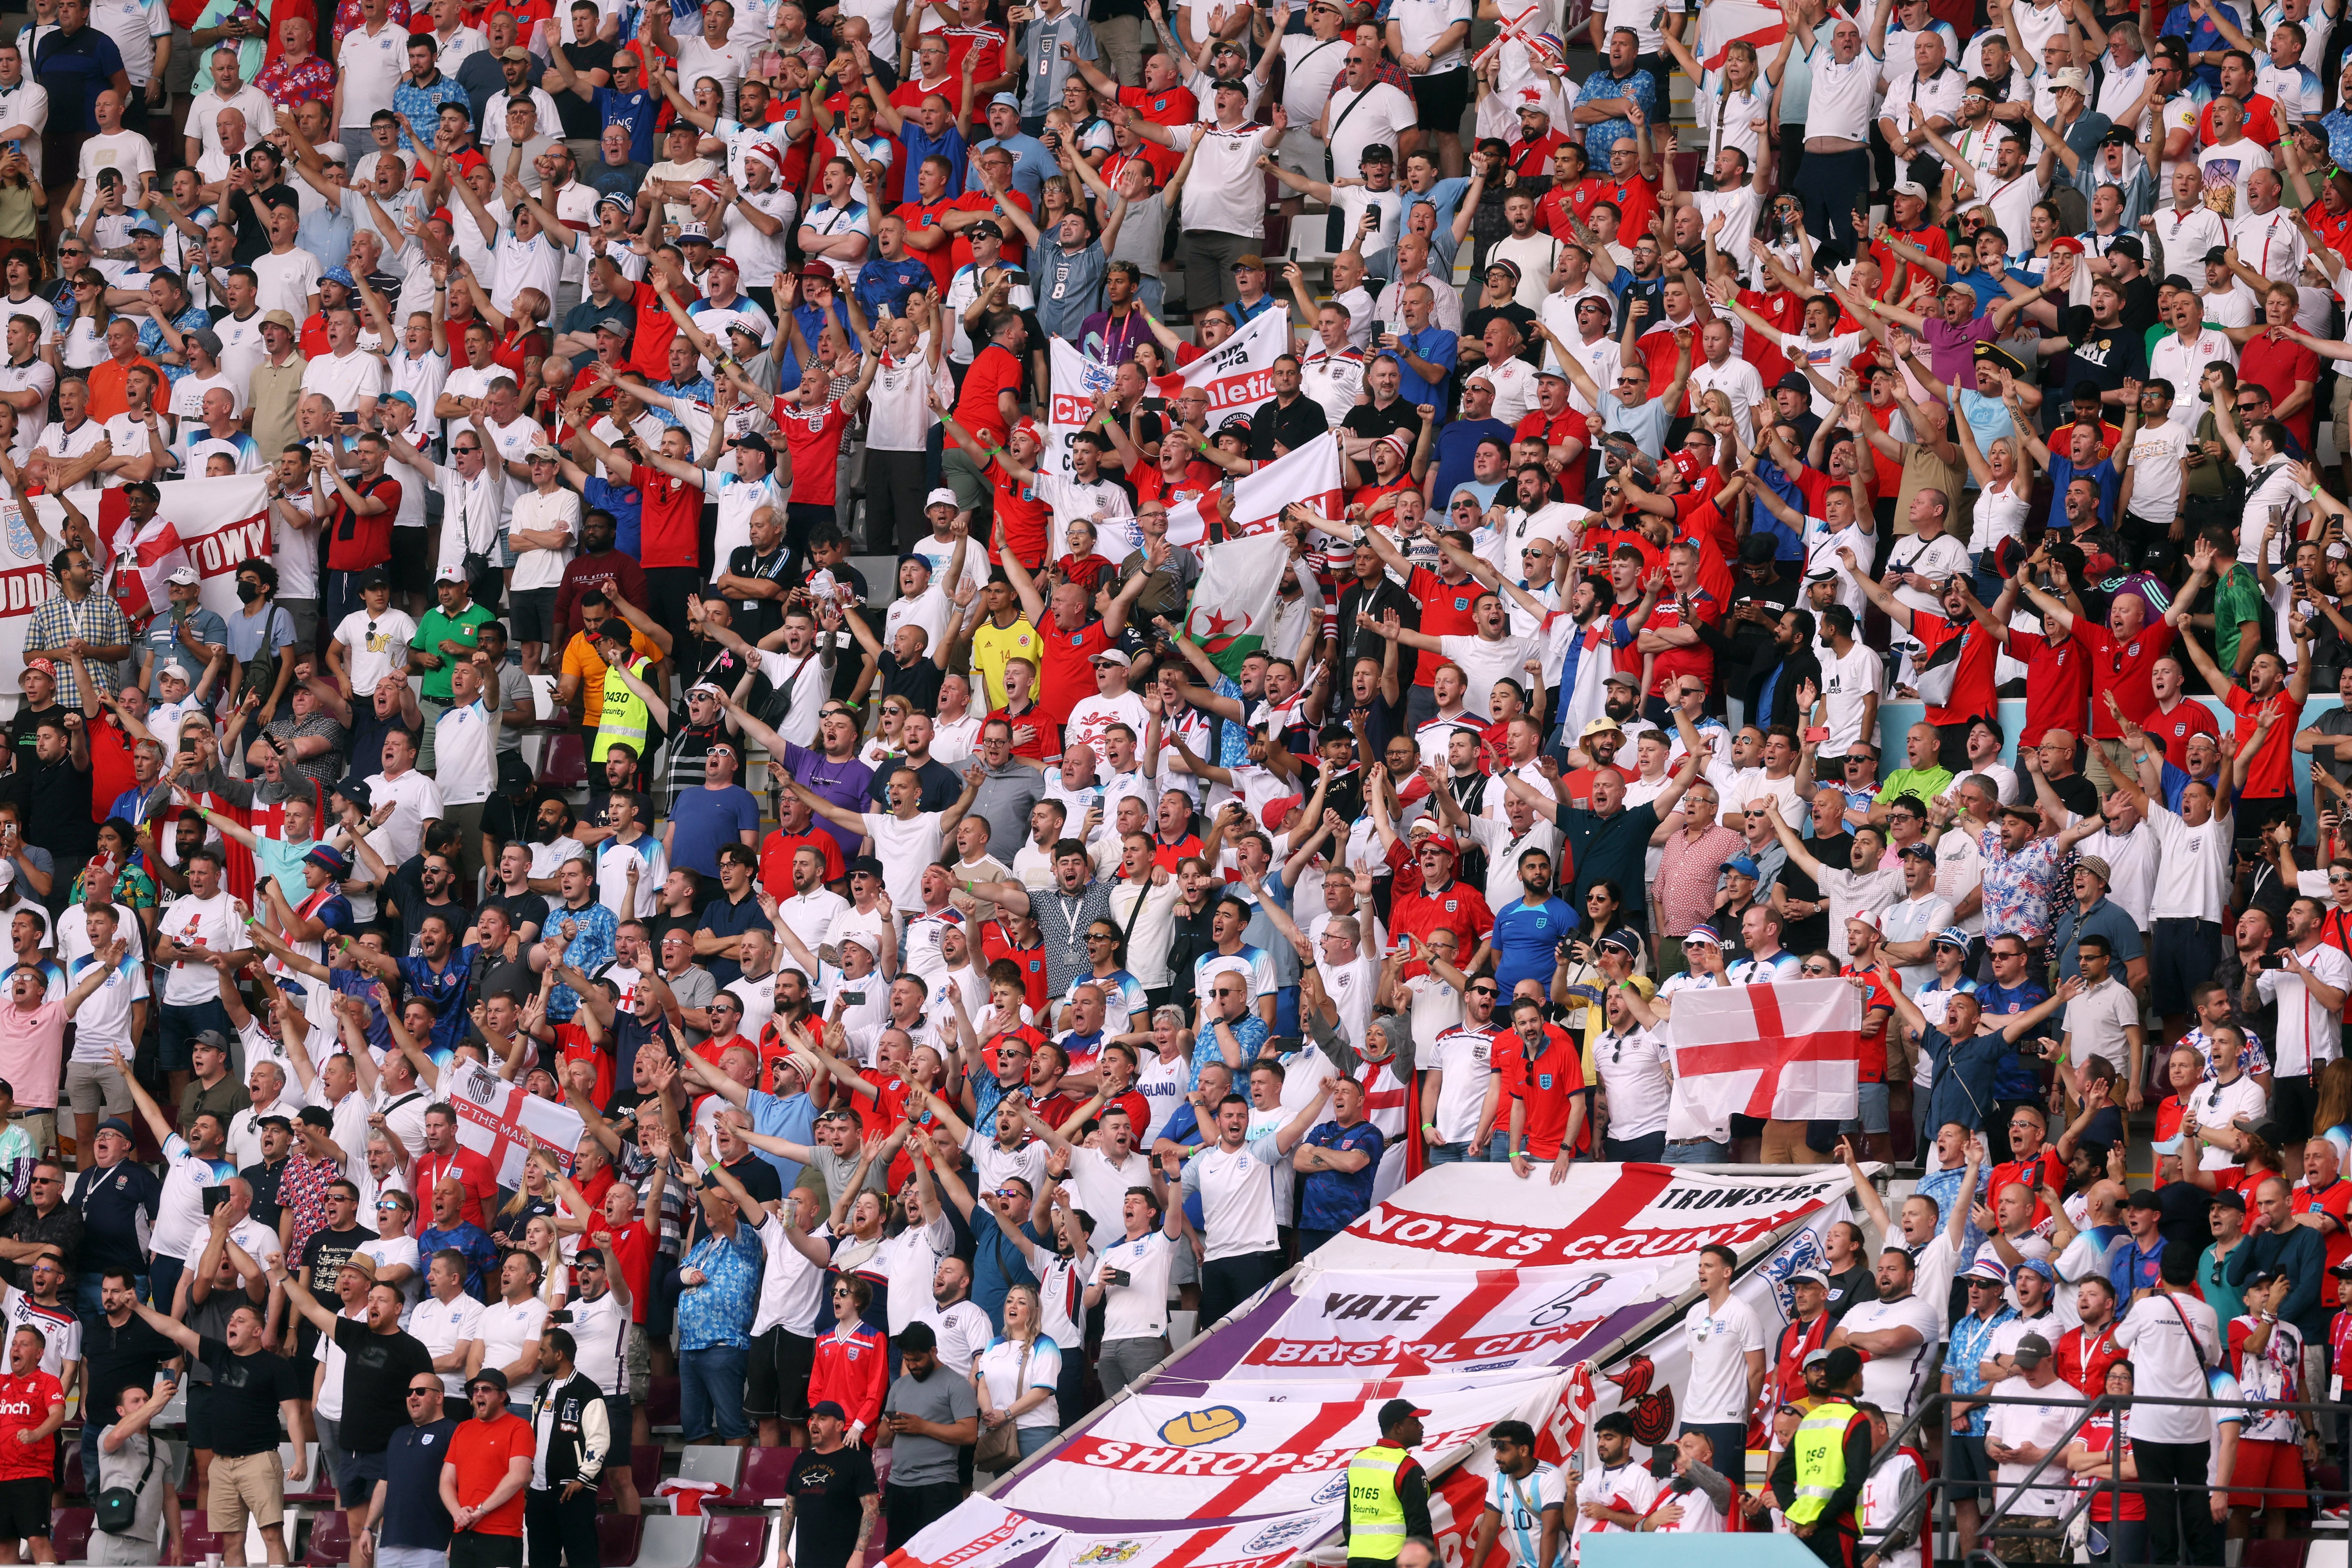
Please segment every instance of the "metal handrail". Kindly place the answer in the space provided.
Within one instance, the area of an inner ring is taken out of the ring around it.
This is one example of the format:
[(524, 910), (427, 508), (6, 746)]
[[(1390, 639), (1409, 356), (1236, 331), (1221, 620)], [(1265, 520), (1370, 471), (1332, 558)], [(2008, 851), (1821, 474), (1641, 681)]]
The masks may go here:
[[(2080, 1500), (2048, 1521), (2022, 1527), (1997, 1528), (2029, 1490), (2046, 1492), (2059, 1489), (2040, 1484), (2044, 1468), (2072, 1444), (2082, 1429), (2096, 1414), (2141, 1406), (2246, 1410), (2250, 1401), (2138, 1395), (2115, 1397), (2105, 1393), (2080, 1398), (2083, 1411), (2020, 1482), (1994, 1483), (1996, 1507), (1978, 1526), (1978, 1552), (1999, 1563), (1984, 1544), (1996, 1534), (2020, 1539), (2065, 1538), (2074, 1521), (2105, 1490), (2110, 1499), (2110, 1522), (2119, 1519), (2126, 1487), (2139, 1494), (2189, 1491), (2209, 1493), (2215, 1489), (2206, 1482), (2125, 1482), (2119, 1472), (2123, 1444), (2110, 1442), (2110, 1467), (2101, 1484), (2084, 1489)], [(1995, 1394), (1958, 1394), (1938, 1391), (1928, 1395), (1917, 1409), (1871, 1458), (1873, 1472), (1930, 1420), (1943, 1418), (1955, 1405), (2045, 1405), (2073, 1402)], [(1927, 1475), (1919, 1492), (1884, 1526), (1864, 1531), (1864, 1539), (1908, 1544), (1906, 1529), (1932, 1503), (1940, 1507), (1938, 1534), (1957, 1530), (1948, 1474)], [(2340, 1411), (2341, 1406), (2313, 1401), (2260, 1401), (2263, 1409), (2315, 1413)], [(2238, 1487), (2224, 1477), (2221, 1487), (2228, 1491), (2305, 1497), (2309, 1488)]]

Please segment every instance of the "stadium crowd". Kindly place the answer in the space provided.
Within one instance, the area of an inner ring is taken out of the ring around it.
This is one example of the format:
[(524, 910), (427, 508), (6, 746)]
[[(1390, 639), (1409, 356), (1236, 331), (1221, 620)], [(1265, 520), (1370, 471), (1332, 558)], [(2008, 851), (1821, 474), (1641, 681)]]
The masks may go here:
[[(2352, 710), (2352, 570), (2322, 439), (2352, 468), (2342, 296), (2352, 238), (2352, 110), (2336, 106), (2341, 5), (1796, 0), (1769, 44), (1629, 5), (1577, 21), (1454, 0), (1234, 5), (1071, 0), (42, 0), (0, 51), (0, 462), (10, 551), (46, 564), (0, 763), (0, 910), (16, 959), (0, 1014), (1, 1555), (49, 1554), (54, 1493), (112, 1494), (93, 1561), (177, 1559), (184, 1523), (152, 1427), (184, 1412), (199, 1518), (232, 1563), (288, 1561), (287, 1495), (331, 1487), (358, 1562), (593, 1564), (600, 1488), (626, 1513), (658, 1384), (688, 1441), (796, 1447), (786, 1512), (803, 1568), (897, 1547), (1278, 1276), (1426, 1163), (1494, 1162), (1540, 1185), (1580, 1161), (1896, 1162), (1920, 1174), (1895, 1215), (1866, 1183), (1776, 1344), (1706, 1254), (1672, 1458), (1611, 1416), (1576, 1478), (1500, 1428), (1487, 1522), (1519, 1568), (1548, 1568), (1595, 1530), (1791, 1526), (1830, 1563), (1919, 1561), (1895, 1519), (1931, 1474), (2008, 1557), (2060, 1561), (2057, 1540), (2001, 1533), (2071, 1506), (2035, 1465), (2147, 1484), (2091, 1501), (2092, 1551), (2191, 1564), (2341, 1515), (2342, 1420), (2280, 1408), (2339, 1394), (2348, 1352)], [(1855, 1117), (1673, 1126), (1672, 1011), (1692, 991), (1843, 976), (1864, 1005)], [(1288, 542), (1275, 608), (1242, 639), (1202, 582), (1205, 541), (1260, 523)], [(582, 1124), (577, 1149), (498, 1168), (459, 1132), (512, 1087)], [(1292, 329), (1256, 403), (1213, 411), (1201, 359), (1271, 311)], [(1238, 481), (1331, 437), (1340, 491), (1242, 518)], [(247, 474), (268, 542), (211, 571), (186, 551)], [(1405, 1463), (1396, 1531), (1350, 1542), (1351, 1561), (1430, 1561), (1425, 1486)], [(1052, 385), (1053, 342), (1097, 362), (1101, 391)], [(1936, 1393), (1960, 1403), (1871, 1463)], [(2073, 1426), (2100, 1393), (2161, 1402)]]

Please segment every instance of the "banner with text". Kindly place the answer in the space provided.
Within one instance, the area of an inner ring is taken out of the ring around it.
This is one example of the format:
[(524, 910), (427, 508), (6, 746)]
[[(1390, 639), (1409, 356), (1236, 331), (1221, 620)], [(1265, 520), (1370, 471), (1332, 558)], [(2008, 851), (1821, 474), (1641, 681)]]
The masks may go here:
[[(1273, 531), (1286, 504), (1301, 503), (1326, 519), (1338, 519), (1345, 504), (1340, 455), (1337, 437), (1327, 432), (1235, 481), (1231, 531), (1239, 534)], [(1217, 509), (1214, 491), (1206, 496), (1189, 499), (1170, 508), (1168, 537), (1172, 544), (1199, 546), (1208, 536), (1208, 523)]]
[[(1198, 387), (1207, 395), (1210, 431), (1233, 414), (1249, 414), (1273, 395), (1273, 363), (1290, 349), (1287, 310), (1267, 310), (1218, 346), (1157, 383), (1154, 390), (1172, 397), (1178, 390)], [(1074, 343), (1052, 339), (1049, 367), (1051, 385), (1041, 471), (1069, 478), (1069, 447), (1076, 433), (1095, 417), (1093, 396), (1110, 388), (1117, 366), (1091, 358)]]
[[(121, 489), (75, 495), (73, 500), (97, 534), (106, 558), (99, 563), (129, 614), (146, 593), (139, 564), (161, 559), (176, 549), (199, 574), (203, 605), (226, 617), (239, 613), (235, 574), (244, 561), (271, 558), (274, 550), (266, 473), (159, 482), (158, 510), (142, 530), (131, 530)], [(33, 497), (35, 526), (53, 539), (60, 535), (65, 521), (64, 508), (55, 497)], [(10, 551), (16, 547), (16, 528), (0, 529)], [(0, 616), (18, 614), (12, 593)]]
[(545, 1149), (568, 1174), (585, 1126), (581, 1116), (567, 1107), (527, 1093), (518, 1085), (500, 1079), (484, 1065), (468, 1060), (445, 1068), (439, 1089), (458, 1114), (457, 1133), (460, 1144), (483, 1155), (501, 1187), (520, 1189), (525, 1161), (535, 1149)]
[[(1141, 1394), (1123, 1400), (1012, 1485), (1006, 1500), (1045, 1514), (1098, 1515), (1103, 1497), (1116, 1493), (1123, 1513), (1144, 1520), (1225, 1519), (1327, 1509), (1344, 1500), (1348, 1458), (1378, 1437), (1378, 1398), (1266, 1402), (1251, 1398), (1246, 1386), (1229, 1380), (1199, 1398)], [(1450, 1396), (1435, 1406), (1417, 1397), (1411, 1379), (1401, 1395), (1433, 1410), (1415, 1455), (1433, 1476), (1461, 1460), (1496, 1421), (1517, 1417), (1540, 1428), (1551, 1423), (1568, 1383), (1565, 1374), (1556, 1373)]]
[(1662, 1282), (1679, 1288), (1674, 1268), (1688, 1268), (1700, 1246), (1718, 1242), (1740, 1251), (1849, 1193), (1851, 1181), (1841, 1169), (1824, 1168), (1785, 1176), (1717, 1174), (1700, 1167), (1591, 1163), (1573, 1165), (1562, 1184), (1549, 1186), (1540, 1174), (1523, 1182), (1503, 1165), (1462, 1163), (1436, 1166), (1359, 1218), (1313, 1255), (1294, 1288), (1304, 1295), (1326, 1274), (1444, 1271), (1486, 1264), (1499, 1268), (1570, 1263), (1615, 1268), (1667, 1266)]
[(1276, 1328), (1252, 1346), (1233, 1375), (1238, 1378), (1298, 1378), (1321, 1374), (1347, 1378), (1411, 1377), (1442, 1372), (1486, 1372), (1550, 1365), (1622, 1308), (1640, 1300), (1673, 1297), (1674, 1288), (1661, 1289), (1662, 1264), (1643, 1263), (1628, 1266), (1591, 1265), (1420, 1273), (1401, 1284), (1393, 1271), (1363, 1273), (1322, 1269), (1305, 1286)]

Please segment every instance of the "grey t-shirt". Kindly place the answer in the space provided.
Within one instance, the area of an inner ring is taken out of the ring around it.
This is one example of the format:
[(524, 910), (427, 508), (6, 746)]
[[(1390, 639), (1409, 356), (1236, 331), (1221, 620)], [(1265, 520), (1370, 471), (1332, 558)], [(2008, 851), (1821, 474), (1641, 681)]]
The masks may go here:
[[(683, 975), (665, 977), (682, 1009), (690, 1011), (706, 1007), (717, 994), (719, 988), (714, 975), (702, 965), (690, 963)], [(683, 1029), (685, 1047), (690, 1049), (702, 1044), (710, 1037), (709, 1032), (689, 1027)]]
[(1033, 283), (1040, 321), (1051, 336), (1076, 342), (1087, 317), (1102, 308), (1104, 279), (1108, 262), (1099, 244), (1090, 241), (1076, 251), (1065, 249), (1055, 236), (1048, 233), (1032, 262)]
[[(803, 1167), (798, 1184), (819, 1192), (828, 1208), (848, 1186), (855, 1174), (859, 1157), (856, 1152), (846, 1156), (835, 1152), (828, 1145), (814, 1142), (810, 1145), (811, 1159)], [(865, 1188), (887, 1196), (887, 1169), (878, 1161), (868, 1167)]]
[[(977, 1415), (976, 1396), (971, 1380), (937, 1365), (926, 1379), (903, 1373), (886, 1395), (883, 1414), (905, 1414), (930, 1422), (948, 1425)], [(922, 1486), (958, 1480), (958, 1447), (927, 1436), (902, 1433), (894, 1439), (894, 1461), (889, 1480), (893, 1486)]]
[(89, 1543), (89, 1561), (95, 1563), (127, 1564), (151, 1563), (161, 1560), (156, 1545), (162, 1532), (163, 1499), (170, 1485), (172, 1460), (168, 1452), (162, 1451), (151, 1431), (134, 1433), (114, 1452), (106, 1451), (103, 1439), (114, 1428), (110, 1423), (100, 1435), (98, 1489), (138, 1489), (132, 1528), (119, 1535), (93, 1530)]
[(1110, 258), (1134, 263), (1145, 279), (1159, 279), (1166, 226), (1169, 220), (1169, 205), (1164, 192), (1157, 192), (1138, 203), (1122, 196), (1114, 198), (1117, 207), (1124, 209), (1125, 216), (1112, 247)]

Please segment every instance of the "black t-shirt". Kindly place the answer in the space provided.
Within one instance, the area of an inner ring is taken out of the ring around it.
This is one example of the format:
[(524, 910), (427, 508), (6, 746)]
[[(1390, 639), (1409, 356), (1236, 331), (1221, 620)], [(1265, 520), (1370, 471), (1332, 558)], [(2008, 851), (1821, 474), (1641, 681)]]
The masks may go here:
[[(593, 140), (601, 135), (602, 127), (598, 110), (593, 98), (583, 98), (578, 92), (564, 90), (553, 92), (564, 138), (577, 140)], [(583, 75), (593, 70), (610, 71), (616, 53), (616, 45), (598, 39), (585, 44), (569, 42), (561, 46), (572, 72)]]
[(1350, 409), (1343, 422), (1343, 429), (1361, 438), (1375, 440), (1393, 432), (1401, 432), (1410, 439), (1417, 439), (1422, 422), (1415, 405), (1401, 397), (1382, 411), (1369, 401)]
[(829, 1454), (803, 1448), (795, 1458), (788, 1478), (786, 1492), (793, 1500), (800, 1529), (797, 1555), (803, 1568), (845, 1568), (856, 1546), (864, 1508), (862, 1500), (879, 1490), (871, 1460), (864, 1449), (849, 1444)]
[(946, 673), (931, 658), (919, 657), (912, 665), (902, 665), (895, 653), (886, 648), (879, 657), (878, 667), (884, 697), (896, 696), (911, 701), (927, 712), (936, 710), (938, 695)]
[(340, 1428), (340, 1444), (353, 1454), (383, 1453), (394, 1431), (405, 1423), (405, 1390), (415, 1374), (432, 1372), (432, 1355), (420, 1341), (404, 1331), (376, 1334), (363, 1320), (337, 1318), (334, 1341), (344, 1354), (343, 1416)]
[(157, 1368), (164, 1361), (181, 1353), (180, 1347), (159, 1333), (134, 1313), (118, 1329), (104, 1315), (87, 1321), (83, 1334), (85, 1409), (102, 1414), (102, 1419), (110, 1420), (121, 1389), (130, 1385), (152, 1388)]
[[(732, 549), (726, 570), (730, 575), (746, 580), (789, 584), (802, 575), (790, 547), (781, 544), (764, 556), (750, 544)], [(772, 599), (731, 600), (734, 630), (746, 641), (756, 644), (782, 626), (785, 601), (780, 596)]]
[(21, 705), (5, 725), (9, 746), (15, 752), (19, 767), (27, 765), (33, 761), (38, 724), (44, 719), (61, 718), (66, 711), (62, 705), (54, 703), (37, 710)]
[(520, 934), (526, 925), (543, 930), (548, 917), (549, 901), (543, 895), (527, 890), (520, 895), (498, 894), (483, 900), (485, 905), (496, 904), (508, 913), (510, 927)]
[(757, 1200), (763, 1204), (782, 1201), (783, 1192), (780, 1173), (775, 1167), (756, 1153), (747, 1153), (724, 1167)]
[(200, 1339), (198, 1357), (213, 1373), (214, 1393), (209, 1406), (215, 1453), (222, 1458), (239, 1458), (274, 1451), (283, 1434), (280, 1402), (309, 1396), (309, 1377), (297, 1375), (293, 1363), (264, 1351), (242, 1356), (233, 1353), (225, 1342), (206, 1336)]
[(2063, 778), (2048, 780), (2052, 788), (2068, 811), (2078, 816), (2094, 815), (2099, 811), (2099, 795), (2096, 788), (2086, 776), (2079, 773), (2071, 773)]
[[(1823, 896), (1813, 878), (1792, 860), (1782, 868), (1778, 883), (1786, 889), (1789, 899), (1822, 903), (1824, 907), (1818, 912), (1790, 923), (1783, 945), (1799, 954), (1826, 948), (1829, 941), (1829, 919)], [(1813, 858), (1824, 868), (1849, 868), (1853, 835), (1843, 831), (1827, 839), (1814, 838), (1806, 846)]]
[(379, 1239), (374, 1232), (355, 1226), (346, 1231), (321, 1230), (313, 1234), (306, 1242), (301, 1259), (309, 1289), (323, 1300), (335, 1298), (338, 1277), (343, 1265), (360, 1246)]
[(2069, 353), (2053, 362), (2052, 385), (2063, 394), (2079, 382), (2089, 381), (2105, 391), (2120, 389), (2125, 378), (2140, 379), (2147, 374), (2144, 331), (2131, 330), (2120, 321), (2104, 328), (2095, 323), (2088, 305), (2068, 307), (2061, 315), (2061, 332), (2074, 344)]

